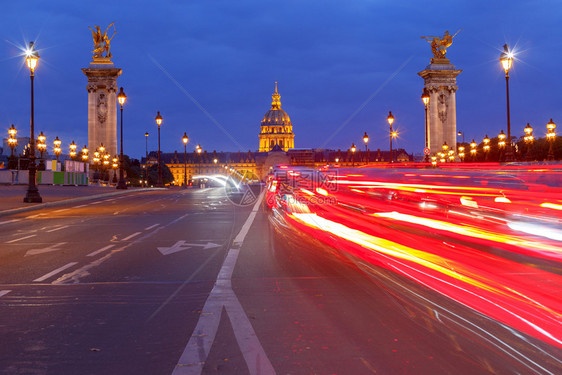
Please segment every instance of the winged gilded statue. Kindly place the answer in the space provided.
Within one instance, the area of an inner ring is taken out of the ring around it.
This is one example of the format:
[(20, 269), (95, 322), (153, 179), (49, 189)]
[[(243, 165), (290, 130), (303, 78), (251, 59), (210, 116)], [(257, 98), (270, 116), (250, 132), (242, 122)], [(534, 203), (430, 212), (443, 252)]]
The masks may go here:
[[(102, 34), (99, 24), (94, 26), (95, 30), (90, 27), (89, 28), (92, 32), (94, 47), (92, 52), (94, 58), (101, 58), (105, 57), (108, 58), (112, 57), (110, 50), (110, 43), (112, 39), (116, 33), (116, 29), (113, 21), (106, 29)], [(107, 33), (112, 25), (114, 28), (114, 32), (112, 36), (108, 37)], [(105, 53), (105, 56), (102, 55)]]
[(453, 41), (453, 37), (454, 37), (463, 29), (459, 29), (454, 35), (450, 35), (448, 31), (445, 31), (443, 37), (433, 36), (422, 36), (421, 39), (426, 39), (431, 45), (432, 51), (434, 58), (439, 59), (444, 59), (446, 56), (446, 52), (447, 48), (451, 46)]

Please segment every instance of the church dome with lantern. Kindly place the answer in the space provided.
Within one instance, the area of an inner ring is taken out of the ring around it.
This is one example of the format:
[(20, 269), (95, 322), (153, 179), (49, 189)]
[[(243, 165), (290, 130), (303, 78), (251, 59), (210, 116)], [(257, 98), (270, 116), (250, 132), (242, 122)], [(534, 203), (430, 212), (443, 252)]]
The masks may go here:
[(284, 151), (294, 148), (294, 135), (291, 121), (289, 116), (281, 107), (280, 96), (277, 89), (277, 82), (275, 82), (275, 91), (272, 95), (272, 107), (264, 116), (261, 123), (261, 131), (259, 135), (260, 142), (259, 147), (259, 152), (270, 152), (276, 145)]

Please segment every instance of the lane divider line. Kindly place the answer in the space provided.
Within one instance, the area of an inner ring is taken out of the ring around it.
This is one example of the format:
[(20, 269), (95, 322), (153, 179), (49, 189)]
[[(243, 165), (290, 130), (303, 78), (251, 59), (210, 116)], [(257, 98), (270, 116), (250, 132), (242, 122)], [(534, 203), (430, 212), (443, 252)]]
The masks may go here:
[(10, 244), (8, 243), (13, 243), (19, 241), (33, 237), (37, 236), (35, 235), (37, 234), (35, 234), (27, 236), (12, 240), (6, 242), (6, 243)]
[(66, 211), (70, 209), (71, 208), (62, 208), (64, 209), (60, 209), (53, 211), (53, 212), (57, 213)]
[(68, 226), (70, 225), (66, 225), (56, 228), (46, 231), (48, 233), (60, 230), (66, 228), (70, 227)]
[(122, 241), (126, 241), (140, 234), (141, 234), (141, 232), (138, 232), (134, 233), (122, 239)]
[(111, 244), (109, 245), (104, 247), (91, 253), (86, 256), (91, 257), (92, 257), (109, 249), (116, 245), (112, 244)]
[(32, 281), (35, 282), (41, 282), (65, 270), (79, 263), (77, 262), (71, 262), (48, 273)]
[(11, 219), (13, 220), (9, 220), (0, 222), (0, 225), (16, 222), (21, 221), (21, 219)]
[(156, 224), (155, 224), (145, 228), (144, 230), (149, 230), (154, 228), (159, 225), (161, 224), (158, 223)]
[(230, 248), (217, 277), (215, 284), (205, 303), (196, 326), (176, 366), (171, 375), (192, 375), (201, 374), (217, 333), (223, 308), (226, 312), (230, 320), (236, 340), (245, 360), (246, 364), (251, 375), (270, 375), (276, 373), (259, 340), (242, 306), (232, 288), (231, 279), (242, 244), (254, 220), (264, 195), (262, 191), (252, 210), (234, 241), (237, 248)]

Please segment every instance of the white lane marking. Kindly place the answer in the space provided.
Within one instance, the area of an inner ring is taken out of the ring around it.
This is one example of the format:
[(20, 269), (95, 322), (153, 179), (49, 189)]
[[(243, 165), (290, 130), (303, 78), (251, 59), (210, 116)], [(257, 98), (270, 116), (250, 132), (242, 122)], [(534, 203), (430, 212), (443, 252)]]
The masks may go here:
[(28, 250), (25, 255), (26, 256), (31, 255), (35, 255), (54, 251), (63, 250), (59, 248), (59, 247), (67, 243), (65, 242), (61, 242), (63, 243), (59, 243), (53, 244), (45, 248)]
[(61, 209), (53, 211), (54, 212), (58, 213), (59, 212), (63, 212), (70, 209), (71, 208), (63, 208), (65, 209)]
[(170, 247), (157, 247), (158, 251), (160, 251), (162, 255), (167, 255), (192, 248), (193, 247), (202, 247), (204, 250), (221, 246), (221, 245), (210, 242), (208, 242), (205, 244), (198, 244), (188, 243), (184, 240), (180, 240)]
[(0, 225), (7, 224), (9, 223), (21, 221), (21, 219), (11, 219), (13, 220), (9, 220), (0, 222)]
[(154, 228), (159, 225), (161, 224), (158, 223), (156, 224), (155, 224), (145, 228), (144, 230), (149, 230)]
[(78, 208), (80, 208), (88, 206), (87, 204), (82, 204), (84, 205), (80, 205), (78, 206), (72, 207), (73, 209)]
[(10, 290), (0, 290), (0, 297), (1, 297), (9, 293), (10, 292), (12, 291)]
[[(215, 285), (206, 301), (195, 329), (176, 366), (171, 375), (201, 374), (217, 332), (223, 307), (229, 316), (237, 342), (246, 362), (250, 375), (264, 375), (275, 374), (275, 371), (262, 346), (251, 324), (231, 286), (231, 278), (240, 250), (239, 248), (231, 248), (228, 253), (219, 272)], [(263, 196), (263, 192), (254, 206), (252, 211), (233, 243), (238, 246), (242, 244), (255, 217)]]
[(29, 216), (26, 217), (26, 219), (36, 218), (42, 215), (46, 215), (43, 213), (38, 214)]
[(134, 233), (122, 239), (122, 241), (126, 241), (140, 234), (141, 234), (141, 232), (138, 232)]
[(32, 234), (34, 235), (31, 235), (23, 237), (9, 241), (5, 242), (8, 243), (12, 243), (26, 239), (36, 236), (36, 234)]
[(155, 230), (144, 235), (131, 242), (122, 245), (121, 247), (114, 249), (109, 253), (74, 271), (69, 274), (64, 275), (51, 283), (54, 284), (67, 284), (71, 283), (75, 284), (79, 282), (81, 278), (90, 274), (90, 270), (100, 265), (104, 262), (109, 259), (115, 254), (121, 252), (138, 243), (140, 243), (156, 234), (161, 230), (166, 228), (182, 220), (191, 215), (189, 212), (175, 219), (167, 224), (155, 229)]
[(102, 203), (104, 201), (97, 201), (90, 203), (90, 205), (93, 205)]
[(63, 226), (53, 229), (47, 231), (45, 231), (49, 233), (52, 232), (57, 231), (62, 229), (70, 227), (68, 226), (70, 225), (67, 225)]
[(32, 281), (35, 282), (41, 282), (65, 270), (66, 269), (71, 267), (77, 264), (79, 262), (71, 262), (48, 273)]
[(87, 255), (89, 257), (95, 256), (96, 255), (109, 249), (115, 245), (113, 244), (106, 246)]

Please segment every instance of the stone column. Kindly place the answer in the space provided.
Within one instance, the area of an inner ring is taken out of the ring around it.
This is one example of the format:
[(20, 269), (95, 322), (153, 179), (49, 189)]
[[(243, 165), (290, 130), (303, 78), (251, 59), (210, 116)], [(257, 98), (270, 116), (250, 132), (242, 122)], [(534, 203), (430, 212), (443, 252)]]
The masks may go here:
[(118, 155), (117, 140), (117, 105), (116, 96), (118, 91), (118, 87), (116, 81), (118, 76), (122, 73), (122, 69), (116, 69), (109, 58), (94, 58), (94, 61), (86, 68), (82, 69), (88, 80), (87, 86), (88, 96), (88, 144), (89, 154), (92, 155), (95, 150), (102, 143), (111, 156)]
[(430, 101), (428, 107), (428, 134), (430, 151), (432, 155), (442, 150), (443, 143), (446, 142), (448, 146), (457, 152), (456, 143), (457, 138), (456, 115), (456, 78), (463, 70), (458, 70), (445, 58), (437, 59), (432, 57), (431, 63), (426, 69), (418, 73), (424, 80), (425, 86), (430, 96)]

